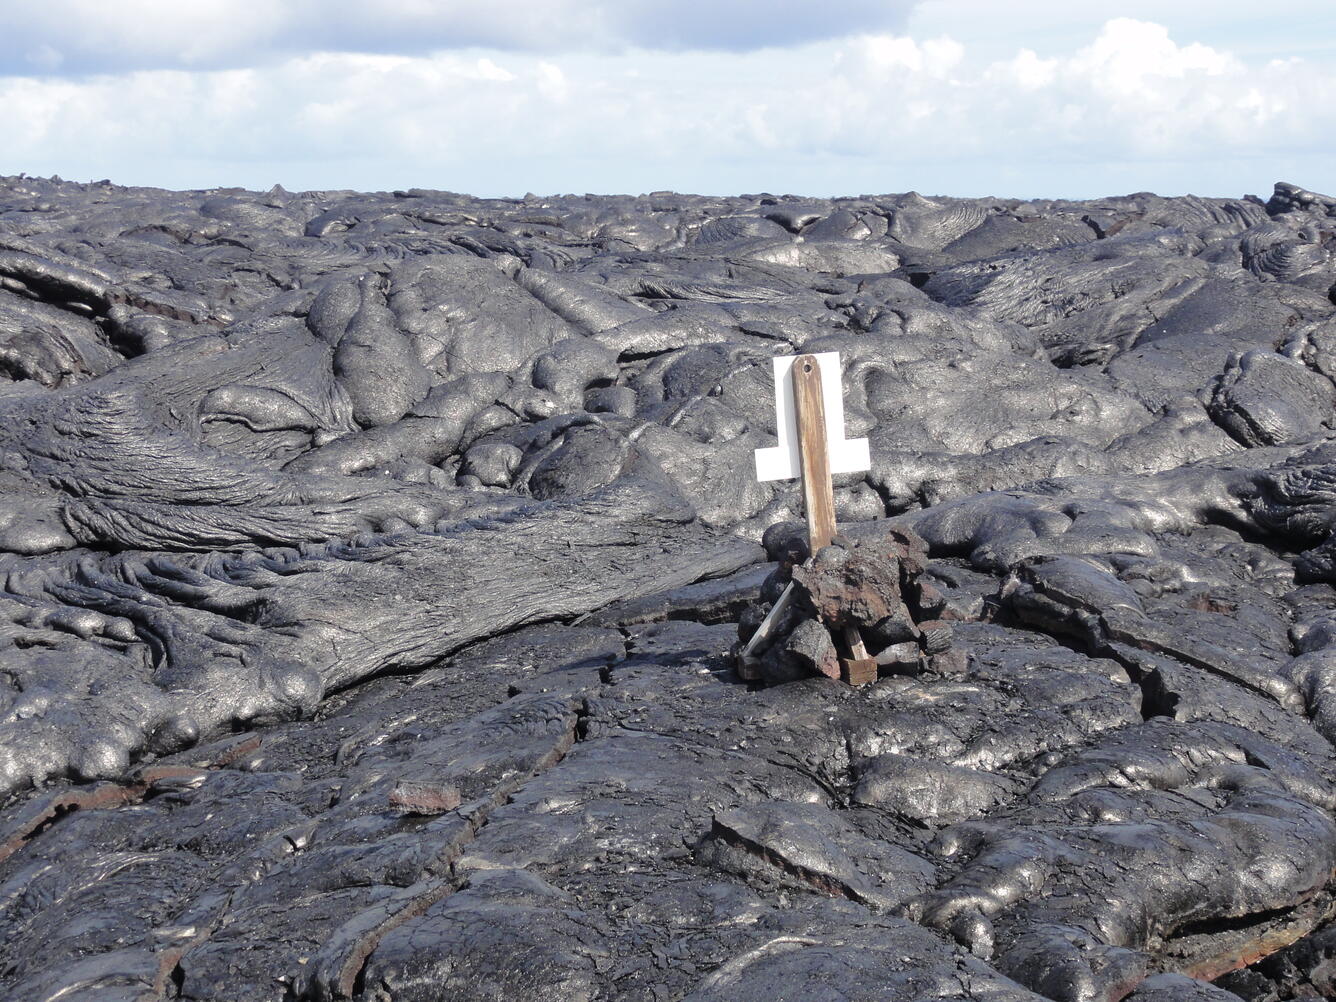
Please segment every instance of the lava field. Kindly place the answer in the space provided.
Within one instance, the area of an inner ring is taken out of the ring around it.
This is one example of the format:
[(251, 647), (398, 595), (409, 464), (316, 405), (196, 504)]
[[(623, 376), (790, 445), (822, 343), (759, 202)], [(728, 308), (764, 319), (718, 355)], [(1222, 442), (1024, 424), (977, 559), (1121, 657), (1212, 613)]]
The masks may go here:
[[(1080, 202), (873, 196), (824, 200), (765, 195), (481, 199), (442, 192), (165, 191), (18, 176), (0, 181), (0, 996), (18, 1002), (574, 1000), (729, 1002), (1256, 1002), (1336, 996), (1336, 201), (1280, 182), (1268, 200), (1132, 195)], [(792, 669), (743, 680), (733, 654), (786, 568), (804, 514), (796, 482), (756, 482), (752, 454), (776, 443), (772, 356), (835, 351), (842, 357), (846, 434), (870, 440), (872, 471), (835, 478), (842, 543), (875, 565), (890, 538), (915, 565), (905, 584), (937, 633), (864, 687)]]

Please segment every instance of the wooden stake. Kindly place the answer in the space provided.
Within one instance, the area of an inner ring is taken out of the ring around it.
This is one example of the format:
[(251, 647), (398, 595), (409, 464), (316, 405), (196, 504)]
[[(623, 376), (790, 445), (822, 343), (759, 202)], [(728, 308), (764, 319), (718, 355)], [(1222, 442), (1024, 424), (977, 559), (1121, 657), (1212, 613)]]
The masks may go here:
[(759, 661), (755, 656), (755, 650), (769, 640), (776, 625), (787, 610), (793, 599), (794, 585), (790, 581), (758, 628), (756, 632), (738, 655), (738, 674), (745, 679), (752, 680), (760, 677)]
[(794, 363), (792, 371), (802, 486), (809, 536), (809, 555), (813, 556), (834, 539), (836, 526), (833, 492), (826, 445), (827, 435), (819, 362), (812, 354), (799, 356)]
[[(819, 550), (832, 542), (836, 531), (833, 489), (829, 465), (824, 403), (819, 362), (812, 354), (797, 357), (792, 368), (795, 412), (805, 509), (809, 535), (809, 555), (814, 557)], [(853, 626), (846, 626), (843, 632), (851, 657), (840, 659), (845, 682), (858, 685), (877, 679), (876, 659), (870, 658), (859, 633)]]

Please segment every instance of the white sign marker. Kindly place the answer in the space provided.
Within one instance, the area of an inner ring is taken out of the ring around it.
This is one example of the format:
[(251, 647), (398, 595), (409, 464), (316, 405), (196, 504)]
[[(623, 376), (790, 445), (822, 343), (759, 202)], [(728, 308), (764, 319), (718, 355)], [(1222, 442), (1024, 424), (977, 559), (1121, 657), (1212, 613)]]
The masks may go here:
[[(774, 358), (776, 417), (779, 446), (755, 450), (756, 473), (759, 481), (791, 479), (801, 476), (792, 369), (797, 356), (780, 356)], [(859, 472), (870, 469), (870, 452), (867, 438), (845, 440), (840, 361), (838, 352), (823, 352), (815, 355), (820, 367), (824, 416), (827, 433), (827, 449), (831, 474)]]

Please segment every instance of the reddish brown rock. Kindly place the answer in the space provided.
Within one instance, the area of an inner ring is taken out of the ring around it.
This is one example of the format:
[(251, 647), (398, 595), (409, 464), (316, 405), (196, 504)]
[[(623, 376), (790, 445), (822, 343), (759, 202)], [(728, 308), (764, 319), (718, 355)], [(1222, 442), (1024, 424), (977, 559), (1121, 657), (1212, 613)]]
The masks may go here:
[(802, 597), (828, 627), (870, 627), (896, 613), (901, 606), (898, 563), (889, 559), (877, 560), (865, 555), (858, 549), (848, 550), (833, 545), (820, 551), (812, 561), (794, 568), (793, 577), (802, 590)]

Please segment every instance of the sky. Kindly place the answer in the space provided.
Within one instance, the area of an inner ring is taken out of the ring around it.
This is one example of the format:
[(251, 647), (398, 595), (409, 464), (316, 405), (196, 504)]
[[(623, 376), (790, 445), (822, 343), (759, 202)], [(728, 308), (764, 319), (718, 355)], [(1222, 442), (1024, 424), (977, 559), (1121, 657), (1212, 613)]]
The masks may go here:
[(916, 191), (928, 195), (1086, 198), (1141, 191), (1214, 196), (1267, 195), (1277, 179), (1336, 194), (1336, 2), (1292, 0), (1280, 8), (1231, 0), (605, 0), (0, 0), (0, 172), (187, 189), (220, 187), (389, 190), (420, 186), (490, 196), (677, 191), (828, 196)]

